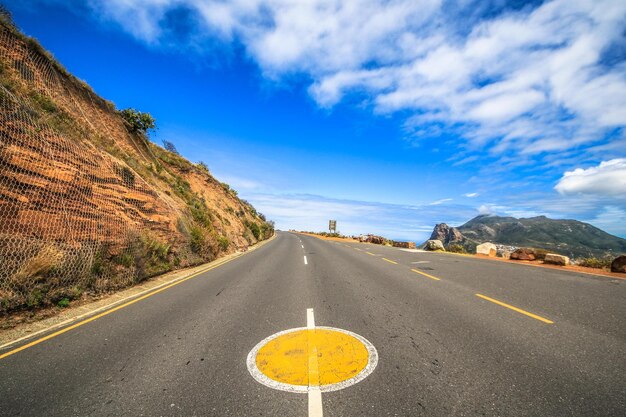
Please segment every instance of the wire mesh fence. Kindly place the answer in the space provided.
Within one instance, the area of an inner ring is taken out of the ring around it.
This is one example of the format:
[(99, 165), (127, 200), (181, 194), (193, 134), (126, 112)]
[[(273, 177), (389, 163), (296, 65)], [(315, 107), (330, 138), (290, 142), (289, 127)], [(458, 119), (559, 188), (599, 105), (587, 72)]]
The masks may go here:
[[(109, 105), (71, 77), (35, 43), (22, 35), (9, 25), (3, 23), (0, 27), (0, 202), (0, 312), (23, 307), (54, 303), (61, 299), (75, 297), (84, 291), (103, 291), (126, 286), (152, 273), (168, 269), (165, 249), (146, 236), (146, 230), (162, 235), (169, 233), (175, 235), (176, 227), (162, 215), (176, 211), (126, 163), (94, 145), (114, 146), (117, 152), (141, 152), (125, 132), (122, 123), (106, 110)], [(139, 261), (142, 255), (151, 259)], [(159, 257), (165, 260), (159, 268)]]

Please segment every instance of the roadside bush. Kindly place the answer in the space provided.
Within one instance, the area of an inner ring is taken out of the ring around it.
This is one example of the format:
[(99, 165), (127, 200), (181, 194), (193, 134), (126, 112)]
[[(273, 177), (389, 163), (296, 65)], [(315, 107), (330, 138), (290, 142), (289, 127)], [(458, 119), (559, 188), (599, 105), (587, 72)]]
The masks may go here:
[(545, 260), (545, 258), (546, 254), (550, 253), (550, 252), (544, 249), (538, 249), (536, 248), (532, 250), (534, 250), (535, 258), (537, 260), (541, 260), (541, 261)]
[(467, 253), (467, 252), (464, 246), (460, 244), (450, 244), (447, 249), (448, 252), (459, 253)]
[(258, 225), (254, 222), (246, 221), (245, 224), (246, 226), (250, 231), (256, 240), (259, 240), (261, 236), (261, 231)]
[(172, 246), (149, 235), (141, 235), (141, 246), (138, 254), (137, 261), (138, 270), (140, 271), (138, 278), (140, 280), (171, 270), (170, 255)]
[(218, 236), (218, 244), (221, 251), (226, 251), (228, 248), (230, 244), (230, 243), (229, 239), (225, 236)]
[(606, 269), (610, 268), (612, 262), (612, 258), (607, 257), (603, 258), (591, 257), (583, 258), (577, 261), (577, 265), (585, 267), (602, 269)]

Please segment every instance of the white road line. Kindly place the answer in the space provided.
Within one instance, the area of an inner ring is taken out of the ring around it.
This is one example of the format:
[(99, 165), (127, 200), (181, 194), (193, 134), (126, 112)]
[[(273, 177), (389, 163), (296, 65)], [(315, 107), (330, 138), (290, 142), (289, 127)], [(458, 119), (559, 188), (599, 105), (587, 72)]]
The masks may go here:
[(301, 246), (304, 250), (304, 246), (302, 245)]
[(308, 308), (307, 311), (307, 328), (310, 329), (314, 329), (315, 327), (314, 312), (312, 308)]
[(308, 263), (307, 258), (308, 257), (304, 256), (304, 264), (307, 265)]
[(309, 387), (308, 394), (308, 417), (323, 417), (322, 398), (321, 391), (319, 387)]
[[(321, 391), (319, 385), (313, 385), (313, 386), (309, 384), (308, 391), (308, 417), (323, 417), (322, 396)], [(315, 326), (314, 312), (312, 308), (307, 308), (307, 329), (314, 330)], [(317, 370), (317, 355), (316, 353), (312, 359), (316, 362), (309, 365), (313, 365)], [(315, 375), (319, 372), (315, 371)]]

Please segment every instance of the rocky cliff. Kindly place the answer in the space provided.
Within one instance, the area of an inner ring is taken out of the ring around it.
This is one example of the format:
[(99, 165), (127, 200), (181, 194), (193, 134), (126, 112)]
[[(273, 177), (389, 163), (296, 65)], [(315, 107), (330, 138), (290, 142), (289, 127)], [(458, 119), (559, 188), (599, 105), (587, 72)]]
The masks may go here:
[(441, 241), (445, 246), (456, 243), (461, 244), (465, 239), (461, 232), (455, 227), (451, 227), (445, 223), (441, 223), (436, 225), (431, 235), (430, 240), (437, 240)]
[(177, 268), (209, 261), (223, 254), (245, 249), (250, 245), (273, 235), (273, 226), (247, 202), (238, 198), (236, 192), (212, 177), (205, 164), (195, 164), (150, 142), (144, 133), (132, 131), (113, 104), (96, 95), (89, 86), (72, 76), (34, 40), (21, 34), (5, 14), (0, 19), (0, 313), (22, 307), (55, 303), (59, 299), (76, 297), (85, 292), (102, 292), (130, 285), (147, 277)]

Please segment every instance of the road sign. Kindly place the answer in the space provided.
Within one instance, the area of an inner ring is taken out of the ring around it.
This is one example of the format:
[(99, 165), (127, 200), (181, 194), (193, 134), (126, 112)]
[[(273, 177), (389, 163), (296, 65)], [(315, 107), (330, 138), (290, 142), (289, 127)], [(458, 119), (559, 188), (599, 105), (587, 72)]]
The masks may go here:
[(329, 220), (329, 231), (332, 232), (336, 232), (336, 225), (337, 221), (335, 220)]

